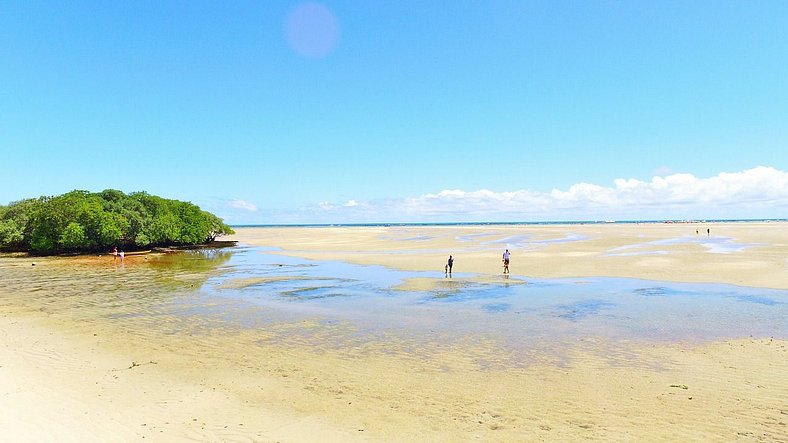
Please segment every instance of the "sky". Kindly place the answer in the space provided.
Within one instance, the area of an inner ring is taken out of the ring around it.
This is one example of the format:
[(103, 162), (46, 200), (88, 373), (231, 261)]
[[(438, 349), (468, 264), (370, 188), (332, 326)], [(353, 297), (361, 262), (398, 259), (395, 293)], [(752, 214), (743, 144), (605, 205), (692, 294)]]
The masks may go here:
[(84, 1), (52, 2), (0, 0), (0, 204), (77, 189), (139, 191), (193, 202), (234, 224), (788, 218), (788, 1), (358, 1)]

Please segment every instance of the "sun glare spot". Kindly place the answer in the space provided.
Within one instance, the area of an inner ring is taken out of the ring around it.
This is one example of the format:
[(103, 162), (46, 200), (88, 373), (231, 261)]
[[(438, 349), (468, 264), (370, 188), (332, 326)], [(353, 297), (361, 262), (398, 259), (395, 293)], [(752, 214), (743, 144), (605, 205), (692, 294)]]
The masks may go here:
[(288, 15), (285, 25), (285, 35), (287, 42), (291, 49), (301, 56), (314, 59), (326, 57), (336, 48), (340, 32), (338, 20), (328, 8), (318, 3), (308, 2), (296, 6)]

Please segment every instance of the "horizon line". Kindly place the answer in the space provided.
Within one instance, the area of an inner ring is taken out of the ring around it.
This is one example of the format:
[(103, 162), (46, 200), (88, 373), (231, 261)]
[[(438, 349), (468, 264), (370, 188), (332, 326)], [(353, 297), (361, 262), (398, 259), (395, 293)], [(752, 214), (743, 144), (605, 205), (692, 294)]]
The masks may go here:
[(672, 224), (713, 223), (779, 222), (788, 222), (788, 218), (753, 218), (749, 219), (670, 219), (618, 220), (581, 220), (573, 221), (567, 220), (545, 221), (502, 221), (484, 222), (480, 221), (470, 222), (359, 222), (337, 223), (265, 223), (243, 224), (230, 224), (231, 227), (243, 228), (248, 227), (354, 227), (397, 226), (463, 226), (486, 225), (549, 225), (572, 224), (638, 224), (655, 223)]

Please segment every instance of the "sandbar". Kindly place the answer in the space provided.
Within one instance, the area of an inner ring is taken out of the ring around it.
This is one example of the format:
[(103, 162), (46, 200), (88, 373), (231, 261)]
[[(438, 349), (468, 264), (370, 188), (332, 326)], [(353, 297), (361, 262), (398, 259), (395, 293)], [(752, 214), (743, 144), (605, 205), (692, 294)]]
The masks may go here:
[(499, 276), (502, 272), (501, 255), (507, 247), (512, 253), (510, 271), (513, 276), (554, 278), (603, 276), (636, 278), (662, 281), (724, 283), (746, 286), (788, 289), (788, 222), (722, 222), (718, 223), (657, 223), (533, 225), (421, 226), (239, 227), (231, 240), (254, 245), (280, 248), (276, 253), (318, 260), (338, 260), (361, 264), (376, 264), (404, 270), (433, 270), (442, 272), (449, 255), (455, 258), (454, 272)]

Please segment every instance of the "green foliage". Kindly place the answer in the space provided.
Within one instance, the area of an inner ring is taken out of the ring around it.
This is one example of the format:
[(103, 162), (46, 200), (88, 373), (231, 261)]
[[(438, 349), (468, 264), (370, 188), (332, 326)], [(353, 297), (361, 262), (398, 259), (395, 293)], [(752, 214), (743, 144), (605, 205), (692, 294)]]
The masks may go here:
[(22, 229), (18, 226), (14, 220), (0, 220), (0, 245), (12, 245), (21, 243), (23, 239)]
[(32, 227), (30, 226), (29, 221), (30, 215), (36, 207), (40, 204), (39, 199), (27, 199), (11, 203), (0, 211), (0, 249), (18, 251), (24, 251), (29, 249), (30, 244), (29, 240)]
[(85, 234), (85, 230), (83, 226), (75, 222), (71, 222), (66, 227), (60, 237), (59, 241), (63, 248), (68, 249), (77, 249), (87, 242), (87, 238)]
[(190, 203), (167, 199), (141, 192), (126, 194), (120, 191), (108, 189), (98, 193), (77, 190), (58, 196), (24, 200), (0, 207), (0, 250), (25, 250), (39, 254), (49, 254), (68, 251), (97, 251), (110, 249), (114, 246), (129, 249), (138, 249), (156, 246), (191, 245), (212, 241), (218, 236), (234, 233), (220, 218)]
[(209, 225), (209, 241), (213, 241), (218, 237), (224, 235), (230, 235), (235, 233), (234, 230), (224, 223), (222, 219), (211, 213), (206, 211), (202, 211), (204, 216), (208, 221)]

